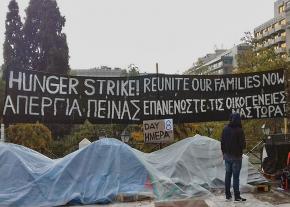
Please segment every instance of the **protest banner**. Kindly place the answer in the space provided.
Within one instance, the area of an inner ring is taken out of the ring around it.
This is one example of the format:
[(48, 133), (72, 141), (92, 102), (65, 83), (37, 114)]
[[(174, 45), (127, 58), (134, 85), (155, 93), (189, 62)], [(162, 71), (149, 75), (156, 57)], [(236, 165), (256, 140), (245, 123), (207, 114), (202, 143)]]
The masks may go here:
[(5, 123), (29, 122), (60, 123), (83, 123), (86, 119), (93, 123), (141, 123), (146, 120), (173, 119), (174, 123), (181, 123), (228, 120), (229, 114), (235, 111), (241, 114), (243, 119), (254, 119), (282, 117), (286, 117), (286, 99), (284, 70), (280, 70), (242, 74), (193, 76), (187, 75), (171, 75), (155, 74), (133, 77), (99, 77), (65, 76), (26, 70), (24, 71), (11, 71), (8, 75), (6, 83), (6, 94), (3, 111)]

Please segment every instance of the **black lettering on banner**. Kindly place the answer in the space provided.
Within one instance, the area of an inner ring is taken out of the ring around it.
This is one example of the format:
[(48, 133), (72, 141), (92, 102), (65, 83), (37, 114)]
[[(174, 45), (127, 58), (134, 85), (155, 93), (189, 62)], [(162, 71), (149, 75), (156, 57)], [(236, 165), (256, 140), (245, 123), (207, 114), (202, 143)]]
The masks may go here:
[[(9, 123), (25, 122), (82, 123), (87, 120), (93, 123), (140, 123), (144, 120), (171, 119), (176, 123), (227, 120), (230, 113), (234, 111), (239, 112), (244, 119), (258, 119), (263, 118), (286, 117), (286, 105), (285, 78), (283, 70), (279, 70), (244, 74), (222, 75), (193, 76), (187, 75), (150, 75), (134, 77), (84, 77), (56, 75), (27, 70), (28, 71), (11, 71), (6, 82), (6, 93), (3, 110), (4, 122)], [(157, 133), (155, 137), (166, 136)], [(165, 122), (165, 128), (169, 127)]]

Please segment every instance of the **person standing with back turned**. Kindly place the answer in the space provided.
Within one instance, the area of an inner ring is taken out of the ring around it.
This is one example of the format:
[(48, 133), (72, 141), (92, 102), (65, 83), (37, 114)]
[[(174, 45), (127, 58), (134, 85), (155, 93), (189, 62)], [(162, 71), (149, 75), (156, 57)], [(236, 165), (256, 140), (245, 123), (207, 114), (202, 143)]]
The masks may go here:
[(231, 186), (231, 179), (233, 175), (233, 185), (235, 201), (246, 201), (246, 199), (240, 196), (239, 185), (239, 180), (242, 163), (242, 158), (243, 150), (246, 147), (245, 136), (244, 132), (242, 128), (241, 119), (240, 115), (237, 113), (231, 113), (230, 120), (228, 125), (224, 127), (221, 138), (221, 148), (225, 162), (226, 173), (225, 174), (225, 190), (226, 200), (230, 200), (232, 197), (230, 190)]

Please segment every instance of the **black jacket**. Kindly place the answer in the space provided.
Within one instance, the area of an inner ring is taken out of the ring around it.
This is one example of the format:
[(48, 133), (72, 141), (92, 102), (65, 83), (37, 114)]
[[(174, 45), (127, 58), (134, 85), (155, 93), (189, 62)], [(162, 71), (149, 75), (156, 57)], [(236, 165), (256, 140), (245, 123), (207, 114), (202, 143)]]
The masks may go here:
[(223, 154), (225, 154), (236, 157), (242, 157), (243, 152), (243, 148), (244, 150), (246, 146), (245, 137), (245, 135), (242, 128), (241, 121), (239, 114), (233, 114), (230, 119), (230, 122), (223, 130), (221, 138), (221, 149)]

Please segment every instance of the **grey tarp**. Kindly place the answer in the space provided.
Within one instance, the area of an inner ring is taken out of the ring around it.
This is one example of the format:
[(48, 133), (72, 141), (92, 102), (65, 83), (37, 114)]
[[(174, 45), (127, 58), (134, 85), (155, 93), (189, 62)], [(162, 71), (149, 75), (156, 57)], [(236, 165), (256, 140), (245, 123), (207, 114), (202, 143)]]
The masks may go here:
[[(27, 148), (12, 144), (0, 144), (0, 206), (48, 206), (59, 205), (71, 202), (87, 204), (92, 203), (112, 202), (118, 194), (139, 194), (154, 195), (157, 200), (186, 198), (210, 195), (210, 188), (222, 188), (225, 171), (219, 141), (204, 136), (196, 135), (196, 136), (182, 140), (154, 153), (143, 153), (115, 139), (101, 139), (63, 158), (53, 160)], [(248, 159), (244, 155), (241, 176), (241, 185), (246, 184), (248, 177)]]

